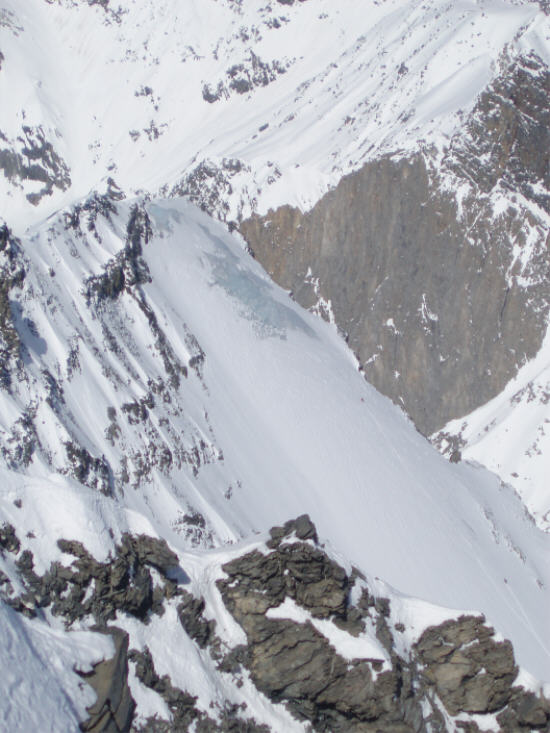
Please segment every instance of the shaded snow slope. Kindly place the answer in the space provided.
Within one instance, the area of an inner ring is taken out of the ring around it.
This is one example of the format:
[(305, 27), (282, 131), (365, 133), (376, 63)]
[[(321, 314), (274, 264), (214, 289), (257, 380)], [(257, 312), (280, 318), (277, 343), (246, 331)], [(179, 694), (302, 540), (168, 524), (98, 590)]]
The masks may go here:
[(382, 153), (416, 149), (419, 145), (441, 149), (461, 123), (485, 85), (518, 54), (533, 52), (548, 62), (549, 19), (536, 2), (501, 0), (459, 2), (407, 0), (346, 0), (337, 4), (324, 0), (281, 4), (275, 0), (217, 1), (136, 0), (123, 4), (4, 0), (0, 18), (0, 98), (10, 101), (0, 108), (0, 204), (17, 230), (97, 188), (110, 176), (128, 193), (140, 190), (187, 193), (228, 221), (287, 203), (309, 208), (346, 173)]
[(58, 628), (43, 622), (30, 622), (0, 601), (0, 662), (2, 666), (3, 687), (6, 693), (0, 711), (0, 721), (4, 730), (21, 731), (41, 730), (53, 733), (62, 730), (77, 730), (79, 722), (86, 718), (85, 708), (94, 702), (94, 692), (81, 682), (74, 669), (89, 672), (93, 664), (112, 654), (112, 645), (108, 638), (84, 631), (65, 633), (60, 623)]
[(0, 396), (0, 437), (3, 468), (1, 517), (17, 527), (21, 539), (45, 565), (60, 556), (56, 538), (79, 539), (100, 559), (104, 559), (124, 530), (163, 536), (178, 550), (221, 545), (308, 511), (320, 529), (349, 559), (407, 593), (449, 607), (482, 610), (499, 631), (513, 641), (519, 663), (541, 678), (550, 677), (548, 638), (549, 538), (535, 527), (515, 493), (485, 471), (466, 465), (451, 465), (423, 439), (398, 409), (366, 383), (336, 329), (302, 310), (243, 251), (240, 243), (192, 205), (177, 201), (123, 202), (95, 198), (31, 231), (28, 236), (3, 246), (3, 269), (20, 270), (9, 291), (12, 319), (2, 320), (6, 359)]

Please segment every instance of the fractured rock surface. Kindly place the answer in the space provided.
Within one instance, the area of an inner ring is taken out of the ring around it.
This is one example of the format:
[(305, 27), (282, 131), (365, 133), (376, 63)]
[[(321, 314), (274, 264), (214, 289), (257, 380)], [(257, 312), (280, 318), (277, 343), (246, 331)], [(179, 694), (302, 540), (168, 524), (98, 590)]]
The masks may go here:
[[(518, 674), (510, 641), (497, 642), (483, 617), (463, 616), (426, 629), (405, 659), (396, 652), (395, 638), (404, 627), (400, 624), (390, 625), (390, 603), (388, 599), (373, 597), (364, 585), (357, 606), (350, 602), (350, 591), (361, 575), (357, 573), (350, 576), (315, 543), (316, 530), (306, 516), (272, 530), (268, 554), (255, 550), (223, 565), (227, 579), (219, 580), (218, 585), (227, 608), (246, 632), (248, 643), (240, 655), (256, 686), (274, 702), (285, 702), (294, 715), (310, 722), (318, 731), (444, 731), (448, 729), (435, 700), (439, 700), (449, 715), (499, 713), (499, 721), (503, 731), (521, 730), (527, 718), (517, 713), (525, 708), (546, 730), (550, 720), (550, 704), (512, 684)], [(356, 637), (365, 632), (368, 623), (376, 629), (376, 636), (391, 662), (388, 668), (383, 659), (345, 659), (313, 623), (313, 618), (328, 619), (339, 628)], [(299, 624), (294, 620), (270, 617), (268, 611), (278, 607), (289, 597), (310, 614), (312, 619)]]
[[(226, 699), (212, 718), (193, 695), (156, 667), (164, 662), (147, 647), (129, 649), (129, 634), (117, 625), (131, 616), (137, 623), (150, 624), (153, 614), (162, 615), (171, 604), (183, 630), (193, 644), (211, 659), (227, 690), (228, 681), (240, 688), (246, 675), (266, 702), (285, 705), (290, 714), (316, 731), (340, 733), (439, 733), (462, 729), (473, 733), (491, 729), (494, 719), (503, 733), (550, 730), (550, 701), (516, 683), (518, 671), (510, 641), (499, 641), (482, 616), (462, 615), (422, 629), (411, 637), (407, 627), (410, 617), (394, 612), (391, 599), (375, 594), (359, 569), (346, 570), (320, 545), (314, 525), (306, 514), (271, 530), (267, 541), (249, 552), (238, 552), (218, 569), (207, 593), (219, 592), (226, 608), (246, 634), (246, 644), (232, 645), (222, 638), (226, 622), (219, 623), (210, 601), (169, 579), (180, 560), (164, 541), (141, 535), (124, 535), (110, 561), (98, 563), (78, 541), (59, 540), (60, 549), (76, 558), (69, 568), (54, 562), (43, 576), (36, 575), (30, 550), (23, 550), (14, 528), (7, 524), (0, 528), (0, 554), (13, 558), (18, 577), (0, 577), (0, 599), (31, 619), (42, 618), (45, 608), (64, 619), (67, 629), (76, 621), (94, 631), (113, 636), (115, 655), (95, 665), (90, 673), (80, 673), (98, 695), (80, 729), (93, 733), (167, 733), (192, 730), (196, 732), (268, 733), (269, 727), (250, 716), (243, 706)], [(139, 683), (160, 697), (170, 712), (170, 720), (154, 715), (135, 722), (135, 701), (129, 686), (129, 662)], [(26, 592), (16, 596), (12, 585), (22, 582)], [(367, 638), (372, 654), (362, 651)], [(153, 582), (151, 569), (163, 584)], [(167, 627), (166, 632), (176, 638), (175, 629)], [(357, 658), (348, 651), (357, 648)]]

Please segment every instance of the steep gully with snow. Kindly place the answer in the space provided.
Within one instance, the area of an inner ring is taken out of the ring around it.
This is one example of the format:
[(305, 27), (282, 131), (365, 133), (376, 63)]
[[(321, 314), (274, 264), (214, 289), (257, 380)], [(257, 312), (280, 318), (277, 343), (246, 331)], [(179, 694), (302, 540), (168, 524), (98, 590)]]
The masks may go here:
[[(550, 729), (549, 547), (545, 465), (548, 200), (548, 9), (544, 2), (410, 2), (247, 1), (131, 3), (3, 0), (0, 17), (0, 179), (1, 337), (0, 652), (5, 683), (0, 719), (7, 730), (168, 731), (172, 730), (517, 731)], [(373, 389), (363, 377), (400, 404), (452, 461), (436, 452), (395, 405)], [(295, 299), (272, 283), (251, 252)], [(487, 464), (499, 478), (462, 457)]]

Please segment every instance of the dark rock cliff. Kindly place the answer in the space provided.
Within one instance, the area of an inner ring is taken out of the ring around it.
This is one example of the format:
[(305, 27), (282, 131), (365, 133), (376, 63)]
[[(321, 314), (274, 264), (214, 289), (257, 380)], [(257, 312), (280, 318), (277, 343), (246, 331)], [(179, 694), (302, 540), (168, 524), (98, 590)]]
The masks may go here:
[(251, 250), (273, 278), (306, 307), (315, 306), (320, 298), (330, 302), (335, 321), (347, 337), (371, 384), (403, 406), (422, 433), (429, 434), (453, 418), (463, 416), (498, 394), (524, 361), (537, 353), (543, 338), (550, 299), (548, 246), (550, 238), (543, 219), (550, 211), (550, 74), (539, 58), (532, 56), (513, 62), (482, 95), (459, 133), (452, 139), (442, 159), (436, 163), (434, 151), (424, 150), (408, 157), (390, 155), (366, 164), (361, 170), (346, 177), (307, 214), (287, 206), (241, 223), (241, 230)]

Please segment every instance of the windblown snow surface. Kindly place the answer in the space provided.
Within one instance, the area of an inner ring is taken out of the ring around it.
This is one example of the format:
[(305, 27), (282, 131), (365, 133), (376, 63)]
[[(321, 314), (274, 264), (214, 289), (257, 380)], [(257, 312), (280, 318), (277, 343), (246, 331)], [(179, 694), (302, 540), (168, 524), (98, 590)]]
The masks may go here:
[[(335, 327), (300, 309), (251, 259), (234, 236), (190, 204), (172, 199), (147, 202), (116, 202), (106, 216), (81, 213), (78, 227), (73, 212), (63, 212), (20, 239), (21, 257), (26, 273), (23, 284), (11, 292), (24, 358), (24, 375), (0, 394), (0, 437), (3, 445), (0, 522), (13, 523), (23, 544), (34, 553), (37, 573), (61, 556), (56, 539), (79, 539), (97, 559), (105, 559), (124, 530), (164, 537), (181, 557), (182, 567), (202, 594), (233, 550), (225, 546), (307, 511), (322, 535), (351, 562), (406, 594), (446, 607), (483, 611), (499, 633), (513, 641), (518, 663), (541, 680), (550, 677), (549, 625), (550, 538), (536, 527), (517, 495), (486, 470), (447, 462), (414, 428), (401, 411), (367, 384)], [(64, 697), (76, 690), (66, 666), (66, 645), (78, 642), (75, 663), (90, 664), (98, 653), (72, 632), (61, 635), (60, 622), (46, 610), (40, 619), (29, 621), (1, 611), (9, 643), (2, 645), (3, 667), (17, 667), (21, 694), (50, 697), (44, 715), (56, 714), (57, 730), (70, 729), (75, 713)], [(172, 610), (146, 626), (122, 619), (134, 645), (156, 648), (173, 680), (206, 703), (219, 695), (212, 664), (195, 651), (182, 654), (185, 637)], [(139, 260), (141, 284), (123, 289), (116, 297), (94, 302), (93, 287), (128, 245), (126, 229), (140, 210), (151, 228)], [(72, 480), (69, 443), (77, 444), (110, 467), (111, 495)], [(278, 730), (293, 729), (284, 708), (275, 720), (273, 710), (248, 686), (243, 693), (255, 713)], [(22, 414), (32, 417), (32, 461), (17, 465), (17, 447), (22, 444)], [(411, 601), (417, 629), (433, 621), (433, 606)], [(135, 693), (142, 711), (163, 710), (160, 698), (144, 689)], [(20, 711), (6, 702), (2, 709), (6, 726), (18, 727)], [(0, 558), (0, 568), (13, 577), (9, 557)], [(229, 623), (218, 601), (211, 614)], [(189, 516), (205, 518), (199, 535)], [(81, 711), (90, 691), (75, 696)], [(51, 660), (46, 670), (39, 661), (46, 653)]]

